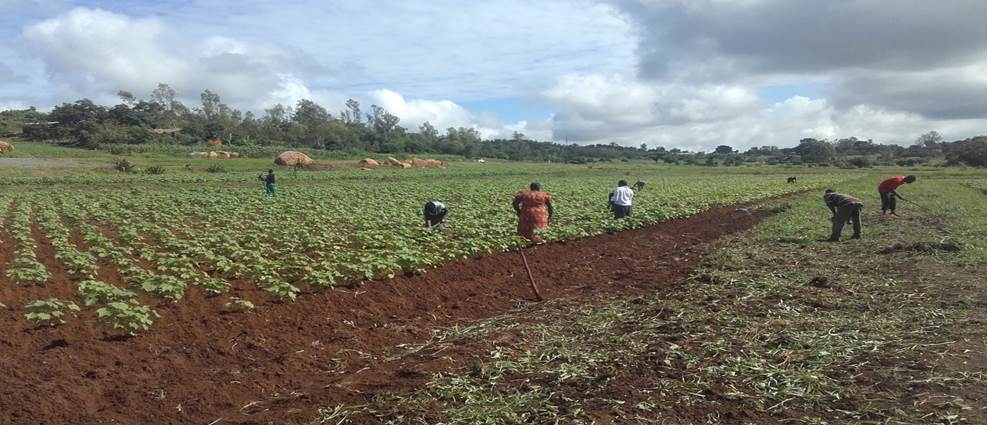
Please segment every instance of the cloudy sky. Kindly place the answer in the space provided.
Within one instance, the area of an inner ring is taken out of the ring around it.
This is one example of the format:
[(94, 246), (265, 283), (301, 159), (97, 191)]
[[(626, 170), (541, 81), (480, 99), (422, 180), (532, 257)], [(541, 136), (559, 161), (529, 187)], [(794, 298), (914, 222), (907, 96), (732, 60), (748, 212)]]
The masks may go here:
[(84, 97), (111, 105), (120, 89), (146, 98), (159, 81), (170, 84), (189, 105), (195, 104), (202, 89), (217, 91), (224, 101), (241, 109), (259, 111), (276, 103), (291, 104), (302, 98), (314, 99), (331, 111), (340, 111), (347, 97), (382, 106), (402, 118), (402, 125), (413, 129), (426, 120), (441, 128), (456, 126), (476, 127), (487, 137), (508, 136), (515, 130), (542, 140), (659, 145), (705, 151), (724, 143), (740, 148), (763, 145), (791, 146), (803, 137), (834, 138), (855, 136), (885, 143), (909, 144), (924, 131), (937, 130), (950, 140), (987, 133), (987, 26), (980, 22), (987, 14), (985, 0), (585, 0), (486, 0), (480, 3), (457, 0), (300, 0), (280, 2), (255, 0), (168, 0), (140, 2), (123, 0), (0, 0), (0, 109), (34, 106), (43, 108)]

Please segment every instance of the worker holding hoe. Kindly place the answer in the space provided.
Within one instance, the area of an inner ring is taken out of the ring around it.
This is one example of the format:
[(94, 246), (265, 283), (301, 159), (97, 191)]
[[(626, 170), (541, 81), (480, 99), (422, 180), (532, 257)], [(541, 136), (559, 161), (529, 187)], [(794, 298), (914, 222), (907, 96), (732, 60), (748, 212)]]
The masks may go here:
[(422, 211), (427, 227), (430, 229), (434, 228), (440, 231), (444, 231), (444, 220), (448, 212), (447, 208), (443, 203), (436, 201), (429, 201), (423, 206)]
[(613, 212), (615, 220), (631, 216), (632, 205), (633, 199), (635, 194), (633, 190), (629, 188), (626, 180), (620, 180), (617, 185), (617, 187), (614, 191), (610, 193), (609, 200), (609, 209)]
[(891, 215), (897, 215), (895, 211), (896, 207), (896, 198), (906, 200), (895, 191), (900, 185), (913, 183), (917, 177), (911, 176), (895, 176), (882, 181), (878, 187), (878, 191), (881, 199), (881, 205), (882, 215), (886, 214), (889, 210)]
[(542, 238), (538, 236), (534, 235), (535, 229), (543, 229), (548, 228), (553, 214), (554, 213), (551, 194), (547, 192), (542, 192), (540, 184), (536, 182), (532, 182), (529, 187), (530, 191), (522, 191), (517, 193), (512, 203), (512, 206), (518, 217), (517, 234), (526, 238), (533, 242), (538, 243), (542, 243)]
[(276, 190), (275, 177), (273, 169), (269, 169), (267, 174), (259, 176), (259, 179), (265, 184), (266, 196), (276, 196)]
[(833, 214), (832, 221), (832, 233), (827, 242), (834, 242), (839, 241), (844, 225), (852, 222), (854, 233), (851, 239), (859, 239), (861, 236), (860, 212), (863, 206), (860, 200), (851, 196), (828, 189), (823, 198), (825, 203)]

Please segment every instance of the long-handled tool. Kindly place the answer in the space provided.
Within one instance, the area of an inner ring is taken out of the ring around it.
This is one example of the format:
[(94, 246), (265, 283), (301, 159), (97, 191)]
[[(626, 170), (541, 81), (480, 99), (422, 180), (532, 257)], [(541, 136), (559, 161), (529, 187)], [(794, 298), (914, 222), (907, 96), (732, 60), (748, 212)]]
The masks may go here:
[(542, 301), (543, 299), (533, 277), (532, 273), (525, 256), (523, 250), (519, 249), (518, 251), (523, 261), (529, 280), (531, 287), (538, 301)]
[(931, 212), (927, 207), (910, 200), (902, 198), (898, 198), (901, 200), (920, 208), (921, 209), (927, 212)]

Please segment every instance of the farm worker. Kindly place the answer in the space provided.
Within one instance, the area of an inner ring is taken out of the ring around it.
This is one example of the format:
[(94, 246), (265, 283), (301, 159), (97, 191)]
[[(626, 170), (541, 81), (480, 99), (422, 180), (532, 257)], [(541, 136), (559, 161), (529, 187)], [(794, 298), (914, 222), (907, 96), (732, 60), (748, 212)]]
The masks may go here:
[(916, 176), (894, 176), (881, 182), (878, 188), (881, 200), (882, 216), (889, 210), (891, 215), (898, 215), (895, 213), (896, 205), (896, 198), (904, 200), (896, 191), (899, 186), (912, 183), (916, 180)]
[(518, 217), (517, 234), (526, 238), (533, 242), (537, 243), (542, 242), (542, 239), (534, 234), (534, 230), (548, 228), (554, 211), (553, 208), (551, 194), (547, 192), (542, 192), (540, 184), (535, 181), (529, 185), (530, 190), (518, 192), (513, 201), (512, 205)]
[(617, 185), (617, 187), (614, 191), (610, 193), (609, 200), (609, 206), (613, 213), (615, 219), (620, 219), (631, 215), (632, 202), (634, 197), (634, 191), (629, 188), (626, 180), (620, 180)]
[(852, 222), (854, 233), (852, 239), (859, 239), (861, 236), (860, 212), (863, 206), (860, 200), (851, 196), (828, 189), (823, 198), (825, 203), (833, 214), (832, 221), (832, 232), (830, 238), (826, 240), (832, 242), (838, 241), (841, 235), (844, 225)]
[(429, 201), (423, 206), (422, 213), (428, 228), (435, 228), (441, 231), (444, 229), (443, 221), (449, 211), (443, 203), (436, 201)]
[(269, 196), (276, 196), (276, 190), (275, 177), (273, 169), (269, 169), (267, 175), (262, 175), (258, 178), (265, 183), (266, 195)]

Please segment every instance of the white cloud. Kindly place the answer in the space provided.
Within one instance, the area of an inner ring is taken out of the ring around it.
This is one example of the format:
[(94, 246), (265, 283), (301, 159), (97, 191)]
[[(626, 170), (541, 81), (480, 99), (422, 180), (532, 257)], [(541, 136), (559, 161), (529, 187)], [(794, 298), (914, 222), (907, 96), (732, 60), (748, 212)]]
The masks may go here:
[[(336, 114), (348, 97), (381, 105), (402, 119), (402, 125), (414, 131), (425, 120), (440, 128), (465, 126), (478, 129), (485, 137), (509, 137), (514, 130), (544, 140), (664, 144), (704, 150), (723, 142), (740, 147), (765, 144), (790, 145), (803, 137), (862, 137), (884, 142), (909, 142), (917, 134), (934, 128), (950, 139), (980, 134), (987, 124), (987, 26), (980, 25), (987, 4), (979, 0), (957, 0), (947, 5), (921, 0), (867, 0), (843, 2), (772, 0), (492, 0), (483, 2), (384, 0), (370, 4), (361, 0), (271, 2), (262, 0), (204, 0), (193, 2), (112, 2), (109, 9), (70, 8), (84, 0), (0, 0), (0, 89), (0, 104), (22, 105), (28, 100), (41, 108), (83, 97), (110, 104), (120, 88), (144, 96), (160, 82), (170, 83), (189, 106), (197, 105), (200, 91), (209, 88), (235, 107), (257, 111), (278, 103), (292, 105), (302, 98), (312, 99)], [(551, 119), (503, 119), (470, 111), (461, 105), (526, 96), (555, 110)], [(813, 85), (812, 89), (773, 104), (757, 95), (764, 85)]]
[(400, 125), (412, 131), (417, 131), (424, 122), (428, 122), (441, 132), (450, 127), (463, 127), (476, 129), (483, 138), (508, 138), (516, 131), (523, 132), (526, 136), (546, 140), (552, 135), (546, 123), (522, 121), (514, 123), (503, 124), (491, 117), (477, 116), (454, 102), (447, 100), (408, 99), (396, 92), (385, 89), (379, 89), (368, 93), (370, 103), (378, 105), (402, 119)]
[(272, 102), (293, 103), (312, 94), (301, 77), (319, 68), (312, 60), (297, 53), (263, 45), (252, 45), (229, 37), (211, 36), (200, 40), (186, 39), (157, 18), (135, 18), (99, 9), (76, 8), (66, 13), (29, 26), (23, 32), (24, 40), (44, 63), (52, 82), (60, 88), (60, 97), (73, 98), (87, 96), (103, 102), (112, 101), (117, 90), (127, 90), (137, 94), (147, 93), (161, 82), (171, 84), (183, 99), (196, 105), (200, 91), (208, 89), (220, 94), (224, 101), (240, 107), (253, 108), (270, 106)]
[(983, 131), (984, 120), (938, 120), (926, 118), (919, 114), (863, 105), (840, 109), (826, 99), (795, 96), (780, 102), (766, 103), (759, 99), (751, 89), (740, 86), (709, 86), (661, 85), (615, 76), (588, 75), (563, 77), (557, 84), (543, 93), (559, 109), (553, 120), (554, 138), (580, 142), (612, 142), (633, 146), (643, 143), (700, 151), (710, 150), (721, 143), (741, 149), (764, 145), (791, 146), (806, 137), (833, 139), (847, 137), (874, 138), (877, 142), (907, 144), (924, 131), (937, 130), (947, 138), (963, 138)]

